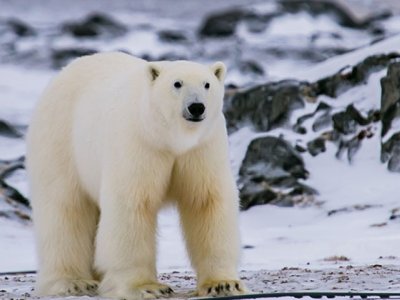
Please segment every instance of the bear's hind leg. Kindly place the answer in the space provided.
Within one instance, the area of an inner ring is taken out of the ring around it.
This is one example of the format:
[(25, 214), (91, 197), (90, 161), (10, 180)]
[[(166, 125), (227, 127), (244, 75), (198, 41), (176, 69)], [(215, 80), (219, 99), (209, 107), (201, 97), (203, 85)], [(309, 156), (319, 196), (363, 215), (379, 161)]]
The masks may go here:
[(98, 210), (94, 203), (83, 193), (76, 183), (69, 182), (67, 176), (58, 176), (46, 184), (33, 185), (32, 194), (32, 202), (39, 260), (39, 272), (36, 287), (36, 294), (41, 295), (92, 295), (96, 293), (98, 283), (93, 277), (94, 240), (98, 217)]

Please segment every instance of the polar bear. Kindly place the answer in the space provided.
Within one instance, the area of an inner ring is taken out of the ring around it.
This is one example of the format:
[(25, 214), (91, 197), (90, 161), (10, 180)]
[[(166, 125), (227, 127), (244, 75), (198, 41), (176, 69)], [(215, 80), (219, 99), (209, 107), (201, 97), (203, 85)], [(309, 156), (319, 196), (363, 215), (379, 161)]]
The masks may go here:
[(135, 299), (167, 296), (173, 293), (170, 287), (158, 282), (156, 270), (156, 235), (157, 213), (165, 203), (175, 203), (179, 212), (189, 255), (197, 276), (197, 294), (203, 296), (243, 294), (246, 289), (237, 276), (240, 242), (238, 224), (238, 194), (229, 164), (227, 134), (222, 109), (226, 68), (221, 61), (209, 66), (186, 61), (150, 62), (121, 53), (102, 53), (77, 59), (64, 69), (50, 84), (36, 107), (27, 136), (27, 166), (29, 175), (39, 266), (38, 280), (36, 288), (38, 295), (60, 295), (97, 294), (113, 298)]

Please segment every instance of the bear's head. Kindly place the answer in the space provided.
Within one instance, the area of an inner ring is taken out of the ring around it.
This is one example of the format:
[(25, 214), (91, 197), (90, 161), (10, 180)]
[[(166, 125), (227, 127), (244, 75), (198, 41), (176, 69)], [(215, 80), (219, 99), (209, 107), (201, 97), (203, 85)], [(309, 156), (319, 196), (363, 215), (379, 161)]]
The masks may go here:
[(153, 62), (149, 63), (148, 73), (150, 84), (149, 96), (150, 105), (152, 112), (151, 118), (156, 118), (155, 122), (162, 126), (157, 129), (163, 133), (163, 137), (158, 136), (159, 139), (165, 139), (163, 143), (175, 152), (181, 153), (195, 146), (210, 134), (217, 123), (224, 122), (222, 111), (224, 91), (224, 81), (226, 70), (225, 65), (221, 62), (217, 62), (210, 66), (187, 61), (174, 61), (166, 62)]

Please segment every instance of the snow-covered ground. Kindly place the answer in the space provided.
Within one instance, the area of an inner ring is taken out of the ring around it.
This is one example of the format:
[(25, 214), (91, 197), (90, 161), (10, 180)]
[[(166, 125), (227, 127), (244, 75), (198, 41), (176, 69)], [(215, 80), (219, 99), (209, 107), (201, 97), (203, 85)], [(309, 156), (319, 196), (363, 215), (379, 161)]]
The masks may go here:
[[(400, 289), (400, 219), (389, 220), (391, 211), (400, 207), (399, 191), (400, 175), (396, 173), (389, 173), (384, 165), (380, 163), (380, 138), (378, 133), (366, 140), (352, 163), (335, 158), (336, 147), (327, 143), (327, 151), (316, 157), (303, 154), (310, 177), (306, 184), (318, 188), (317, 204), (309, 206), (283, 207), (268, 205), (252, 207), (240, 214), (243, 251), (241, 266), (245, 280), (254, 291), (279, 291), (301, 289), (377, 289), (381, 290)], [(24, 130), (28, 124), (33, 107), (49, 79), (56, 73), (52, 70), (7, 64), (1, 64), (0, 69), (0, 119), (7, 120)], [(161, 277), (177, 286), (181, 297), (188, 296), (188, 290), (193, 289), (195, 284), (183, 243), (176, 211), (172, 207), (161, 211), (159, 222), (159, 270), (165, 274)], [(0, 217), (0, 272), (36, 270), (36, 263), (32, 225), (28, 222), (23, 223)], [(269, 78), (293, 78), (314, 81), (355, 63), (374, 53), (386, 53), (400, 50), (400, 35), (344, 55), (337, 56), (315, 65), (293, 71), (293, 61), (288, 65), (286, 61), (275, 62), (269, 72)], [(0, 276), (0, 299), (12, 297), (26, 298), (31, 292), (34, 275), (8, 279)], [(313, 25), (306, 15), (299, 14), (296, 19), (282, 19), (280, 24), (272, 24), (267, 33), (270, 39), (278, 39), (285, 35), (305, 34), (295, 26), (306, 26), (306, 30), (312, 30)], [(368, 97), (373, 101), (380, 101), (380, 78), (385, 75), (385, 70), (372, 74), (366, 86), (350, 90), (339, 97), (341, 102)], [(232, 166), (237, 173), (248, 144), (254, 136), (266, 134), (253, 133), (249, 128), (243, 128), (230, 137)], [(0, 137), (0, 160), (16, 158), (26, 153), (23, 140)], [(132, 33), (119, 42), (123, 45), (130, 44), (134, 52), (144, 45), (154, 44), (153, 49), (161, 47), (156, 41), (139, 33)], [(6, 181), (24, 194), (28, 195), (25, 171), (17, 171)], [(322, 17), (318, 19), (319, 29), (330, 30), (335, 26), (330, 20)], [(393, 30), (400, 24), (399, 19), (394, 18), (385, 24)], [(240, 74), (234, 70), (229, 78), (233, 83), (241, 80)], [(243, 39), (251, 39), (251, 35), (242, 28), (238, 28)], [(6, 210), (9, 205), (0, 199), (0, 210)], [(278, 130), (267, 133), (273, 135), (288, 134)], [(340, 280), (341, 276), (353, 276), (353, 280)], [(295, 143), (297, 136), (284, 136)], [(136, 48), (132, 40), (143, 40)], [(367, 266), (384, 265), (384, 267), (367, 268)], [(245, 84), (249, 81), (247, 77), (242, 79)], [(283, 25), (294, 30), (284, 30)], [(324, 99), (334, 104), (335, 100)], [(366, 44), (359, 40), (360, 46)], [(249, 44), (256, 41), (247, 40)], [(370, 108), (376, 104), (370, 103)]]
[[(334, 268), (326, 268), (323, 270), (314, 270), (306, 268), (286, 268), (278, 270), (241, 271), (240, 276), (248, 287), (255, 293), (268, 293), (302, 291), (310, 291), (314, 290), (325, 291), (355, 291), (359, 290), (366, 291), (379, 291), (384, 290), (394, 292), (398, 291), (400, 287), (400, 279), (398, 275), (400, 267), (392, 265), (385, 266), (377, 265), (369, 265), (364, 267), (355, 267), (349, 266)], [(35, 279), (35, 275), (24, 275), (12, 276), (0, 276), (0, 299), (38, 299), (32, 295), (32, 289)], [(175, 271), (175, 272), (164, 273), (160, 274), (159, 279), (164, 283), (173, 287), (176, 294), (168, 299), (184, 299), (192, 296), (196, 283), (193, 273), (184, 271)], [(94, 298), (86, 296), (87, 297), (69, 297), (66, 299), (94, 299)], [(271, 299), (286, 300), (293, 300), (293, 297), (280, 297)], [(334, 297), (339, 300), (349, 299), (348, 297)], [(311, 297), (303, 297), (302, 300), (311, 300)], [(40, 299), (45, 300), (55, 299), (47, 297)], [(105, 299), (96, 296), (97, 300)], [(400, 299), (400, 297), (393, 298), (392, 299)], [(3, 294), (5, 298), (1, 298)]]

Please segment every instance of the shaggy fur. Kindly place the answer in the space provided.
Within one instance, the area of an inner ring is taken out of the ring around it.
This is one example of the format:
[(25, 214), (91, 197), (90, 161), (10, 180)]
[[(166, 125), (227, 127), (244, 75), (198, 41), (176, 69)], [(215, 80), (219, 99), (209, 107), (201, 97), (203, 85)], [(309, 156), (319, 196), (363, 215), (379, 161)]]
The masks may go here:
[[(151, 63), (120, 53), (107, 53), (80, 58), (68, 66), (54, 79), (46, 90), (34, 113), (27, 139), (27, 160), (40, 271), (36, 288), (38, 295), (73, 295), (98, 293), (105, 297), (132, 299), (147, 298), (170, 295), (172, 291), (168, 286), (158, 283), (156, 269), (156, 237), (157, 213), (166, 202), (175, 202), (178, 208), (189, 254), (198, 278), (198, 295), (243, 294), (244, 288), (238, 279), (239, 237), (237, 217), (238, 211), (238, 196), (228, 159), (228, 145), (222, 106), (224, 87), (225, 66), (219, 62), (209, 66), (184, 61)], [(205, 120), (198, 122), (191, 122), (182, 117), (182, 111), (195, 99), (206, 106)], [(177, 80), (183, 85), (179, 88), (173, 86)], [(204, 88), (208, 81), (210, 89)]]

